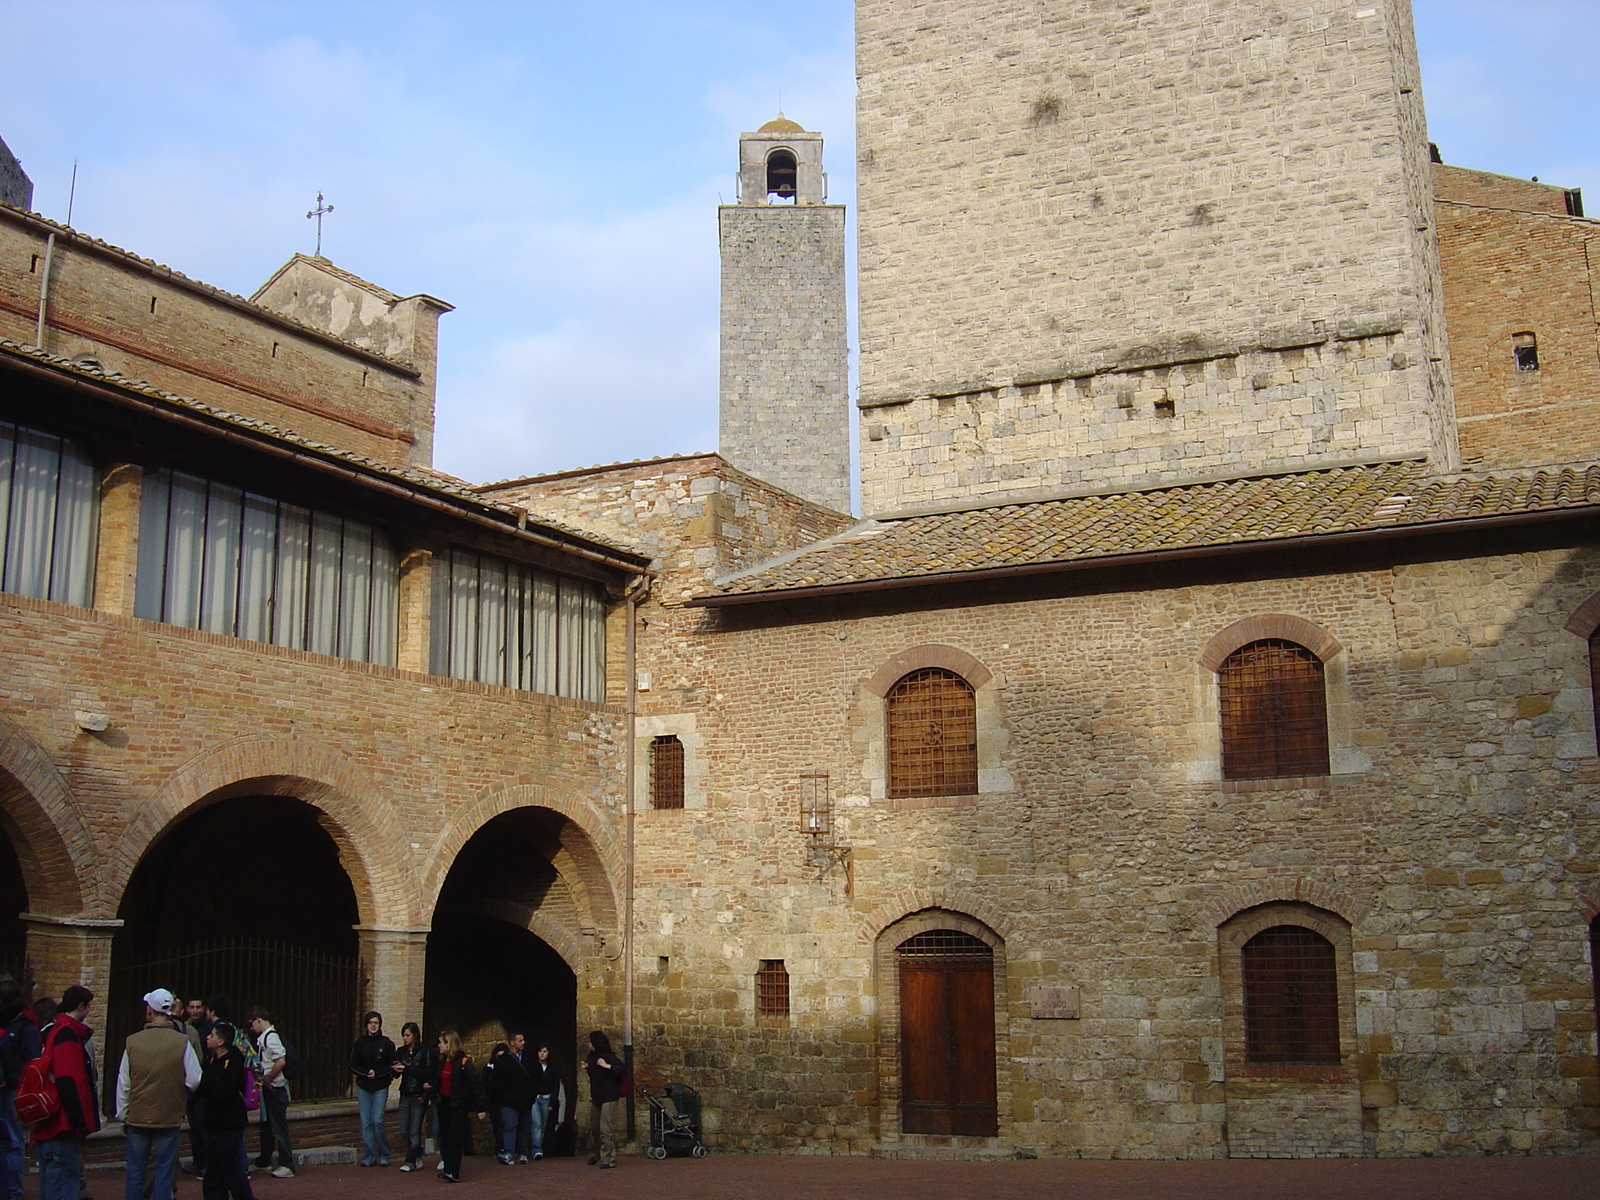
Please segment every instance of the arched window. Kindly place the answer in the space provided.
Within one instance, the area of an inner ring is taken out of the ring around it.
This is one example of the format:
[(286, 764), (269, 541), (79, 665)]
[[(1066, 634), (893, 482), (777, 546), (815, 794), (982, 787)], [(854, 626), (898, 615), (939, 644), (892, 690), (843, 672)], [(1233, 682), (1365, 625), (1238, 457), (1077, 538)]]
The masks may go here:
[(788, 200), (793, 200), (797, 193), (797, 164), (795, 156), (790, 150), (779, 149), (774, 151), (766, 158), (767, 192), (769, 196), (776, 196)]
[(1278, 925), (1258, 933), (1242, 947), (1242, 973), (1247, 1062), (1255, 1063), (1340, 1063), (1336, 961), (1334, 945), (1314, 930), (1298, 925)]
[(887, 693), (888, 745), (888, 791), (890, 797), (969, 795), (977, 793), (977, 730), (974, 691), (967, 681), (955, 672), (940, 668), (921, 668), (902, 677)]
[(668, 809), (681, 809), (685, 807), (685, 755), (683, 743), (676, 734), (654, 737), (649, 747), (650, 795), (652, 808), (659, 810)]
[(1263, 639), (1246, 644), (1227, 656), (1219, 670), (1222, 761), (1224, 779), (1250, 779), (1329, 774), (1329, 759), (1326, 698), (1322, 663), (1315, 653), (1298, 643), (1280, 639)]

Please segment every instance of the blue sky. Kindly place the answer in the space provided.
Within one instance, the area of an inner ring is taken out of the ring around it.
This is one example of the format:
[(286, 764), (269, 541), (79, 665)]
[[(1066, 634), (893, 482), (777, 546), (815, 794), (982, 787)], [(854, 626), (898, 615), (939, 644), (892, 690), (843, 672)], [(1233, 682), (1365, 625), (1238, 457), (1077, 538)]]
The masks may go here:
[[(295, 250), (311, 251), (315, 232), (304, 216), (321, 190), (333, 205), (323, 249), (338, 264), (400, 293), (427, 291), (458, 306), (442, 324), (437, 465), (476, 481), (716, 446), (717, 201), (732, 198), (737, 136), (778, 109), (824, 134), (833, 198), (853, 195), (851, 3), (840, 0), (771, 5), (743, 0), (447, 0), (0, 0), (0, 132), (35, 180), (37, 209), (64, 219), (73, 160), (79, 160), (75, 226), (229, 290), (248, 294)], [(1592, 211), (1600, 213), (1600, 2), (1588, 0), (1415, 0), (1430, 132), (1447, 161), (1584, 188)]]

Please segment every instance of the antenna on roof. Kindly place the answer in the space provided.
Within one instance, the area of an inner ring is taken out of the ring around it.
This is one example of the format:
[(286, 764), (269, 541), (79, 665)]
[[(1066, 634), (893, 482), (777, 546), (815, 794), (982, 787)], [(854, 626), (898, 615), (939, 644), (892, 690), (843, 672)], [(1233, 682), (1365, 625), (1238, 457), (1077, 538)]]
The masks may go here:
[(78, 171), (78, 160), (75, 159), (73, 164), (69, 194), (69, 202), (65, 224), (70, 228), (72, 224), (72, 220), (75, 197), (76, 176)]
[(317, 206), (306, 214), (307, 219), (315, 218), (317, 225), (317, 232), (315, 256), (321, 258), (322, 218), (334, 210), (334, 206), (324, 203), (324, 195), (319, 191), (317, 198)]

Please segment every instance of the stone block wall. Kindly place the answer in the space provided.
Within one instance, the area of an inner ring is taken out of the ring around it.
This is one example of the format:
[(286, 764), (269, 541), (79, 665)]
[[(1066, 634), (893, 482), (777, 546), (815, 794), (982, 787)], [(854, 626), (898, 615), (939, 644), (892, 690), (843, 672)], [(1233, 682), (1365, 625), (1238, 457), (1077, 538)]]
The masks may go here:
[(149, 261), (35, 217), (0, 208), (0, 337), (33, 345), (48, 235), (56, 233), (48, 297), (45, 349), (68, 358), (83, 354), (97, 358), (107, 369), (291, 431), (314, 441), (360, 453), (386, 465), (425, 465), (431, 452), (433, 353), (432, 336), (417, 343), (421, 363), (401, 362), (350, 344)]
[[(1600, 456), (1600, 222), (1566, 216), (1563, 189), (1455, 168), (1436, 167), (1440, 197), (1437, 206), (1450, 344), (1463, 466), (1488, 469), (1587, 460)], [(1538, 370), (1519, 370), (1513, 356), (1513, 337), (1531, 333), (1536, 339)]]
[[(1269, 5), (1182, 3), (1135, 11), (1109, 4), (1044, 9), (1020, 2), (903, 4), (869, 0), (858, 8), (861, 406), (951, 396), (1156, 363), (1194, 361), (1244, 347), (1294, 345), (1344, 329), (1383, 327), (1402, 331), (1415, 365), (1388, 417), (1363, 429), (1361, 453), (1454, 460), (1454, 433), (1443, 356), (1427, 151), (1407, 5), (1397, 0), (1359, 9), (1325, 0), (1287, 11)], [(897, 485), (913, 472), (895, 445), (862, 439), (865, 512), (904, 507)], [(1203, 418), (1256, 467), (1274, 463), (1278, 447), (1224, 410)], [(1011, 451), (990, 462), (985, 448), (960, 459), (960, 475), (986, 490), (1001, 485), (1024, 455)], [(1123, 480), (1110, 456), (1092, 474), (1113, 485)], [(1042, 441), (1032, 455), (1060, 470), (1052, 445)], [(1108, 451), (1132, 448), (1113, 435)]]
[(851, 510), (850, 426), (845, 275), (845, 209), (836, 205), (727, 206), (719, 208), (721, 264), (721, 317), (719, 451), (736, 466), (813, 502), (847, 513)]
[[(1563, 626), (1600, 584), (1600, 557), (1555, 550), (1220, 584), (1175, 579), (1162, 589), (936, 607), (835, 604), (782, 616), (647, 607), (640, 668), (681, 682), (639, 698), (643, 711), (693, 713), (705, 762), (703, 809), (640, 814), (637, 912), (638, 1058), (657, 1072), (701, 1087), (719, 1146), (914, 1154), (942, 1144), (1100, 1157), (1597, 1151), (1600, 1120), (1587, 932), (1600, 875), (1599, 778), (1584, 640)], [(895, 1112), (898, 1028), (879, 965), (906, 915), (941, 911), (991, 930), (1003, 946), (998, 1019), (1001, 1137), (993, 1142), (899, 1134)], [(1357, 765), (1336, 776), (1231, 785), (1216, 770), (1215, 674), (1198, 659), (1220, 630), (1261, 614), (1289, 614), (1326, 630), (1336, 646)], [(983, 687), (1007, 735), (1002, 754), (1010, 788), (917, 808), (875, 800), (864, 690), (882, 665), (912, 646), (954, 646), (993, 673)], [(1342, 1063), (1319, 1072), (1258, 1072), (1243, 1061), (1229, 999), (1228, 922), (1265, 904), (1315, 927), (1348, 930), (1339, 987)], [(819, 853), (798, 825), (802, 775), (829, 775), (838, 854)], [(788, 1024), (775, 1027), (755, 1013), (755, 975), (761, 959), (785, 960), (794, 999)], [(1079, 988), (1078, 1019), (1036, 1017), (1029, 998), (1041, 986)]]

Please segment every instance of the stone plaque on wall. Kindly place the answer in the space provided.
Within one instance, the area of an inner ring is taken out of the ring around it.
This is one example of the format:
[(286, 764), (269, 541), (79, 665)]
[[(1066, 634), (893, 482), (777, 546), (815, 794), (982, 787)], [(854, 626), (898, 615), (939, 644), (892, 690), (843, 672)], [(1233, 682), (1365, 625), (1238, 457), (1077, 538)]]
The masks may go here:
[(1079, 987), (1038, 987), (1031, 992), (1031, 1016), (1035, 1019), (1080, 1019)]

